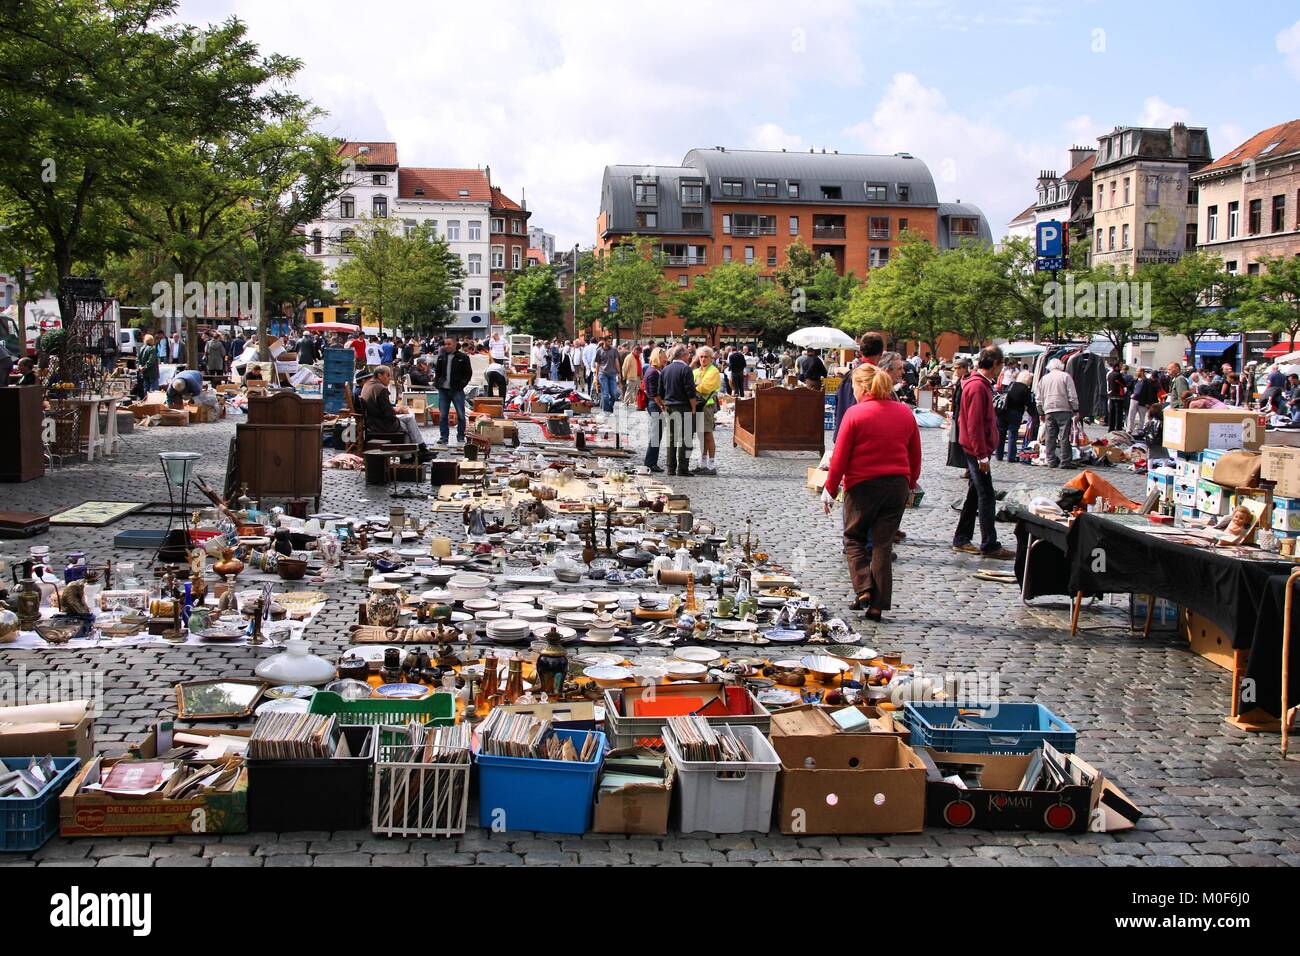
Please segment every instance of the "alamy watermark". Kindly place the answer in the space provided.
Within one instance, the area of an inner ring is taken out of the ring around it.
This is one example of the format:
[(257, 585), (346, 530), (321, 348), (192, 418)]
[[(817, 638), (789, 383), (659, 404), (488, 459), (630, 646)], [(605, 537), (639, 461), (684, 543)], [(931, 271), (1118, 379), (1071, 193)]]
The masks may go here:
[(16, 706), (86, 700), (98, 711), (102, 712), (104, 685), (104, 674), (102, 670), (88, 669), (84, 670), (63, 668), (30, 670), (22, 663), (13, 668), (0, 671), (0, 707)]
[(1052, 280), (1044, 285), (1045, 298), (1043, 306), (1044, 317), (1051, 319), (1131, 319), (1133, 328), (1142, 329), (1151, 325), (1151, 282), (1123, 281), (1075, 281), (1074, 275), (1066, 275), (1064, 282)]
[(236, 317), (254, 320), (258, 319), (262, 298), (261, 282), (212, 282), (202, 283), (195, 280), (185, 281), (184, 275), (177, 273), (171, 282), (159, 281), (152, 286), (153, 299), (151, 305), (152, 314), (160, 319), (176, 316), (195, 318), (220, 317)]

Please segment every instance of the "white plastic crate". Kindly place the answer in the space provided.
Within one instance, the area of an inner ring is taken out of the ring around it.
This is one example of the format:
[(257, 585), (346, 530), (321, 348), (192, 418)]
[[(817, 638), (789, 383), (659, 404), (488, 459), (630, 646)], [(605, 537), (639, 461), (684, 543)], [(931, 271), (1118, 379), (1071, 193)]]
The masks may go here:
[(392, 836), (452, 836), (465, 834), (469, 797), (471, 763), (467, 756), (464, 763), (437, 763), (407, 762), (408, 747), (402, 743), (380, 746), (374, 771), (372, 810), (372, 831), (376, 834)]
[[(765, 833), (770, 829), (775, 787), (781, 766), (779, 757), (762, 731), (753, 726), (728, 727), (757, 759), (750, 762), (707, 762), (685, 761), (666, 727), (662, 731), (667, 752), (678, 774), (679, 828), (684, 833), (700, 831), (722, 834), (756, 831)], [(739, 772), (741, 776), (723, 776)]]

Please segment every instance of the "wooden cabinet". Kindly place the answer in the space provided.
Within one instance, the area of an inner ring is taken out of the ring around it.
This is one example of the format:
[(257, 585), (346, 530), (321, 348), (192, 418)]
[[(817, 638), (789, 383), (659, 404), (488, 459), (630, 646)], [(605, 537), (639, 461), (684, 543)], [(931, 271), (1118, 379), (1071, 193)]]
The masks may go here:
[(755, 389), (751, 398), (743, 398), (736, 401), (732, 443), (755, 457), (765, 451), (814, 451), (821, 455), (825, 447), (824, 408), (824, 395), (821, 391), (805, 387), (788, 388), (774, 386)]
[(249, 423), (236, 426), (236, 438), (239, 484), (247, 484), (250, 495), (256, 498), (314, 498), (319, 511), (322, 488), (322, 436), (323, 404), (321, 400), (303, 399), (288, 391), (250, 397), (248, 411)]
[(26, 482), (45, 475), (43, 443), (41, 437), (43, 410), (43, 388), (39, 386), (0, 386), (0, 482)]

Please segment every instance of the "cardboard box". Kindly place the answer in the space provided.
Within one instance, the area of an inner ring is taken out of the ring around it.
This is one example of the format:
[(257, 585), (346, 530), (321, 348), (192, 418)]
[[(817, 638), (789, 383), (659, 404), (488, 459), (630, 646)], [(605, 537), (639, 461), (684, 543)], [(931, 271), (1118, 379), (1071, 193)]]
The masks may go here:
[(1182, 478), (1176, 478), (1173, 487), (1173, 499), (1176, 505), (1195, 508), (1197, 504), (1198, 484), (1196, 480), (1186, 480)]
[[(60, 834), (65, 837), (132, 836), (166, 836), (248, 832), (248, 769), (242, 768), (234, 788), (228, 792), (205, 793), (179, 800), (157, 795), (142, 797), (125, 797), (93, 791), (81, 792), (84, 785), (100, 781), (104, 771), (121, 761), (138, 758), (95, 758), (85, 764), (60, 797)], [(152, 733), (132, 750), (142, 759), (152, 759), (158, 755), (156, 735)], [(249, 736), (249, 730), (193, 729), (183, 732), (204, 736)]]
[(1230, 671), (1234, 670), (1236, 654), (1230, 636), (1221, 628), (1197, 612), (1189, 612), (1185, 617), (1183, 623), (1183, 634), (1188, 640), (1192, 651), (1220, 667)]
[[(1151, 620), (1151, 633), (1177, 633), (1180, 627), (1180, 605), (1163, 598), (1156, 598)], [(1145, 629), (1150, 597), (1144, 594), (1130, 594), (1129, 622), (1130, 630), (1139, 633)]]
[(1156, 490), (1162, 499), (1173, 498), (1174, 484), (1178, 474), (1174, 468), (1156, 468), (1148, 472), (1146, 487), (1147, 495)]
[(1196, 508), (1203, 514), (1221, 516), (1227, 515), (1231, 509), (1231, 493), (1226, 489), (1212, 481), (1202, 480), (1197, 487)]
[(1283, 429), (1266, 429), (1264, 447), (1273, 446), (1300, 447), (1300, 429), (1290, 428)]
[(865, 704), (828, 706), (812, 704), (799, 704), (772, 713), (771, 736), (829, 736), (844, 732), (831, 715), (847, 708), (856, 709), (867, 718), (869, 729), (861, 732), (896, 736), (906, 742), (910, 737), (910, 730), (900, 721), (895, 720), (892, 712), (880, 710), (874, 706)]
[(1176, 509), (1176, 515), (1180, 520), (1185, 521), (1191, 519), (1199, 518), (1201, 515), (1198, 509), (1193, 505), (1188, 505), (1179, 503)]
[(129, 409), (136, 421), (149, 417), (160, 414), (166, 409), (166, 405), (162, 403), (148, 403), (140, 402), (130, 406)]
[(1254, 450), (1260, 448), (1265, 432), (1265, 418), (1262, 414), (1243, 409), (1166, 409), (1163, 421), (1163, 441), (1166, 448), (1175, 451), (1194, 452), (1209, 448), (1224, 450), (1239, 448)]
[(498, 708), (511, 713), (528, 713), (540, 719), (550, 720), (556, 728), (593, 731), (597, 729), (596, 706), (592, 701), (553, 702), (516, 705), (509, 705)]
[(189, 425), (189, 413), (184, 409), (164, 409), (161, 413), (160, 425), (165, 426), (179, 427)]
[(1200, 453), (1174, 452), (1175, 469), (1177, 476), (1187, 481), (1197, 481), (1200, 476)]
[[(56, 757), (80, 757), (84, 762), (95, 755), (95, 730), (93, 709), (88, 708), (85, 716), (76, 724), (61, 725), (56, 728), (52, 725), (33, 725), (31, 730), (18, 729), (11, 732), (0, 732), (0, 757), (26, 757), (50, 755)], [(4, 709), (0, 707), (0, 720), (3, 720)]]
[(1300, 498), (1274, 497), (1271, 525), (1274, 530), (1290, 533), (1295, 532), (1300, 532)]
[(1026, 754), (963, 754), (926, 750), (936, 764), (982, 766), (981, 788), (964, 788), (954, 784), (930, 779), (926, 787), (926, 825), (935, 827), (1072, 832), (1098, 831), (1111, 832), (1130, 828), (1142, 813), (1097, 771), (1074, 755), (1065, 755), (1076, 783), (1057, 791), (1024, 791), (1017, 789), (1032, 755)]
[(503, 419), (479, 419), (475, 426), (475, 434), (488, 440), (493, 444), (518, 443), (518, 431), (517, 426), (514, 422)]
[(662, 769), (659, 778), (647, 776), (644, 783), (630, 784), (614, 791), (601, 791), (598, 780), (591, 832), (662, 835), (667, 833), (675, 775), (671, 762), (659, 751), (643, 748), (628, 748), (612, 751), (606, 755), (606, 769), (610, 760), (625, 755), (633, 755), (657, 759)]
[(1283, 446), (1264, 446), (1262, 450), (1261, 478), (1275, 482), (1273, 491), (1276, 496), (1291, 498), (1300, 498), (1300, 449)]
[(1199, 473), (1196, 479), (1214, 480), (1214, 468), (1218, 461), (1223, 455), (1225, 451), (1213, 449), (1206, 449), (1201, 455)]
[(922, 762), (910, 746), (890, 735), (844, 733), (828, 735), (772, 736), (772, 743), (781, 759), (782, 769), (778, 786), (778, 820), (782, 834), (850, 834), (919, 832), (924, 826), (926, 773)]
[(810, 490), (817, 492), (821, 492), (828, 477), (828, 471), (822, 469), (809, 467), (807, 470), (806, 477), (806, 487)]

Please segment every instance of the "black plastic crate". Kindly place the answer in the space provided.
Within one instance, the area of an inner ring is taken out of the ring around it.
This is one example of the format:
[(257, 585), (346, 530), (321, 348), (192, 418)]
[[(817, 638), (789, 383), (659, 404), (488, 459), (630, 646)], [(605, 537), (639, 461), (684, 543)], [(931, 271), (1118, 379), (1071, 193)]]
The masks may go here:
[(271, 832), (302, 831), (367, 830), (370, 826), (371, 776), (375, 760), (377, 736), (374, 727), (346, 725), (341, 728), (353, 756), (344, 758), (277, 760), (248, 760), (249, 780), (249, 830)]

